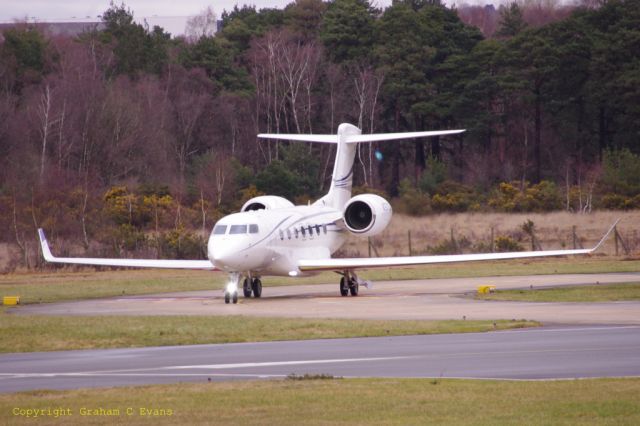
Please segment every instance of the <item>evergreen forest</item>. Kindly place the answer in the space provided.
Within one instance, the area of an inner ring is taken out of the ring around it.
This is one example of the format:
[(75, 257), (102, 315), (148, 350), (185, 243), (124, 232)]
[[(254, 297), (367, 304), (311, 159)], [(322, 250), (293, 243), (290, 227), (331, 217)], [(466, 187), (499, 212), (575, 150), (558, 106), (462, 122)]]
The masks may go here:
[(218, 12), (219, 31), (212, 33), (195, 18), (186, 36), (173, 37), (162, 28), (136, 23), (133, 10), (124, 4), (106, 5), (100, 25), (74, 36), (51, 35), (38, 24), (17, 23), (0, 31), (0, 242), (11, 245), (17, 265), (32, 266), (37, 252), (36, 228), (43, 227), (63, 251), (79, 252), (70, 242), (81, 243), (80, 252), (108, 256), (132, 254), (175, 258), (202, 257), (206, 236), (218, 218), (237, 210), (245, 200), (260, 194), (275, 194), (305, 205), (328, 189), (335, 147), (256, 140), (257, 133), (335, 133), (339, 123), (349, 122), (370, 133), (467, 128), (462, 135), (359, 146), (354, 171), (354, 193), (375, 192), (391, 200), (395, 210), (416, 216), (440, 212), (487, 211), (514, 212), (565, 210), (584, 214), (596, 209), (640, 209), (640, 0), (600, 0), (565, 6), (551, 2), (520, 1), (498, 7), (490, 30), (479, 23), (487, 8), (446, 6), (438, 0), (396, 0), (383, 10), (367, 0), (298, 0), (281, 9), (258, 9), (248, 5)]

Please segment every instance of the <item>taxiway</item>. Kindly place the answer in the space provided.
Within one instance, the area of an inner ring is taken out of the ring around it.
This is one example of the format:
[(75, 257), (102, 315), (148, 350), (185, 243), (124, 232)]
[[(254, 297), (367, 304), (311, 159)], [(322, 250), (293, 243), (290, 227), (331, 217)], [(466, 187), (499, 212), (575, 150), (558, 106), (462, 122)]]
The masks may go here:
[(479, 285), (490, 284), (503, 289), (614, 283), (640, 281), (640, 273), (616, 273), (612, 274), (584, 274), (462, 278), (376, 282), (371, 290), (362, 288), (358, 297), (340, 297), (337, 284), (264, 287), (262, 299), (241, 299), (237, 305), (225, 305), (222, 300), (223, 294), (221, 290), (123, 297), (25, 306), (16, 311), (17, 314), (65, 315), (242, 315), (274, 317), (419, 320), (464, 319), (470, 320), (523, 319), (537, 320), (547, 324), (579, 324), (640, 325), (640, 302), (538, 303), (475, 300), (470, 296)]
[(292, 374), (325, 374), (344, 377), (393, 377), (501, 379), (559, 379), (601, 377), (640, 376), (640, 326), (606, 326), (602, 327), (572, 327), (532, 329), (482, 333), (274, 342), (74, 351), (0, 355), (0, 393), (39, 389), (70, 389), (75, 388), (242, 379), (279, 378)]

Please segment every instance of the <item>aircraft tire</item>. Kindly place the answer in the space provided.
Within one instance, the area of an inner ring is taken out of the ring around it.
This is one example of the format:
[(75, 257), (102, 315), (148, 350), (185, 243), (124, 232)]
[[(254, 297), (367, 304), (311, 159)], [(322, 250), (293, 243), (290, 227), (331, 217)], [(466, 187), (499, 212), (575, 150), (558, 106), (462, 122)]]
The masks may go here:
[(251, 280), (248, 279), (250, 278), (245, 278), (243, 282), (243, 294), (245, 298), (250, 298), (252, 294), (252, 289)]
[(349, 290), (351, 294), (351, 296), (357, 296), (359, 292), (359, 286), (357, 283), (353, 282), (352, 282), (349, 288)]
[(252, 281), (251, 285), (253, 292), (253, 293), (256, 298), (260, 298), (261, 297), (262, 289), (262, 284), (260, 279), (255, 277)]
[(347, 281), (345, 277), (342, 277), (340, 281), (340, 293), (343, 297), (348, 295), (349, 293), (349, 288), (347, 284)]
[(224, 295), (225, 303), (225, 304), (229, 304), (230, 302), (230, 293), (226, 292), (225, 293), (225, 297)]
[(238, 293), (236, 292), (234, 292), (232, 296), (232, 300), (233, 304), (237, 304), (238, 300)]

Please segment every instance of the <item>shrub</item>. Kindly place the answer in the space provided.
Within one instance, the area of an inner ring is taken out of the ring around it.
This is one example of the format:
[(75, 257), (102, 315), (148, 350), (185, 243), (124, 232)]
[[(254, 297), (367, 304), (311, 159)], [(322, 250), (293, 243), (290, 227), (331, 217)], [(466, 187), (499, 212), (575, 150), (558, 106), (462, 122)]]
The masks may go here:
[(640, 194), (633, 197), (624, 196), (619, 194), (612, 193), (608, 193), (603, 196), (601, 200), (601, 206), (607, 209), (618, 210), (627, 210), (631, 209), (640, 208)]
[[(471, 188), (459, 183), (451, 181), (443, 181), (436, 189), (431, 201), (432, 208), (436, 211), (442, 212), (446, 211), (453, 212), (463, 212), (469, 210), (472, 205), (478, 204), (478, 197)], [(475, 208), (479, 210), (479, 205)]]
[(511, 252), (524, 251), (524, 247), (517, 241), (511, 237), (507, 236), (499, 236), (495, 238), (494, 244), (494, 248), (495, 252)]
[(140, 228), (151, 220), (150, 210), (148, 208), (136, 194), (129, 192), (125, 186), (116, 186), (109, 189), (105, 194), (103, 198), (105, 203), (106, 211), (111, 220), (118, 225), (128, 224)]
[(562, 198), (556, 184), (550, 181), (541, 181), (539, 184), (531, 185), (526, 181), (523, 188), (519, 190), (517, 182), (507, 183), (500, 183), (489, 200), (489, 206), (499, 211), (512, 212), (527, 212), (531, 211), (540, 212), (562, 209)]
[(427, 167), (423, 173), (418, 184), (420, 190), (424, 193), (434, 194), (438, 186), (445, 181), (447, 174), (447, 168), (445, 163), (433, 157), (429, 157), (427, 161)]
[(138, 250), (144, 248), (147, 244), (147, 239), (142, 231), (132, 225), (125, 223), (113, 228), (108, 232), (107, 237), (114, 245), (116, 253), (120, 253), (122, 249), (129, 251)]
[(408, 179), (403, 179), (400, 183), (399, 187), (400, 197), (394, 208), (400, 212), (415, 216), (425, 215), (431, 211), (431, 202), (429, 196), (421, 192), (412, 186)]
[(430, 246), (427, 248), (427, 252), (434, 255), (444, 255), (462, 253), (466, 249), (471, 248), (471, 243), (467, 237), (462, 237), (457, 239), (451, 238), (443, 240), (435, 246)]
[(178, 227), (170, 231), (162, 233), (157, 240), (159, 252), (162, 257), (176, 259), (201, 259), (207, 256), (203, 239), (193, 233), (188, 231), (182, 226)]

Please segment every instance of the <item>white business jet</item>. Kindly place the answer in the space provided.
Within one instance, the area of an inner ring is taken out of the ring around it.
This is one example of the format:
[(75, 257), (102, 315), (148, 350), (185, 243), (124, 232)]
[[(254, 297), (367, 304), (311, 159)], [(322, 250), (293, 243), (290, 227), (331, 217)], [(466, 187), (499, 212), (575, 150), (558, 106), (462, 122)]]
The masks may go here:
[(338, 145), (330, 189), (326, 195), (309, 205), (295, 206), (284, 198), (272, 195), (258, 196), (247, 201), (239, 212), (224, 217), (216, 223), (208, 241), (208, 260), (113, 259), (101, 258), (59, 258), (52, 255), (43, 231), (38, 230), (44, 257), (48, 262), (127, 267), (221, 270), (229, 274), (229, 280), (225, 290), (225, 303), (237, 303), (239, 286), (242, 282), (243, 296), (260, 298), (262, 294), (261, 276), (303, 276), (325, 271), (334, 271), (341, 275), (339, 289), (341, 296), (357, 296), (361, 285), (370, 286), (355, 274), (358, 269), (403, 267), (426, 264), (586, 254), (597, 250), (614, 227), (603, 238), (594, 248), (586, 249), (450, 255), (364, 258), (331, 258), (332, 253), (340, 248), (349, 234), (367, 237), (379, 234), (386, 228), (392, 218), (392, 208), (384, 198), (374, 194), (351, 195), (354, 159), (358, 143), (458, 134), (465, 130), (455, 130), (363, 135), (358, 127), (344, 123), (339, 126), (337, 135), (259, 134), (259, 138), (307, 142), (328, 143)]

